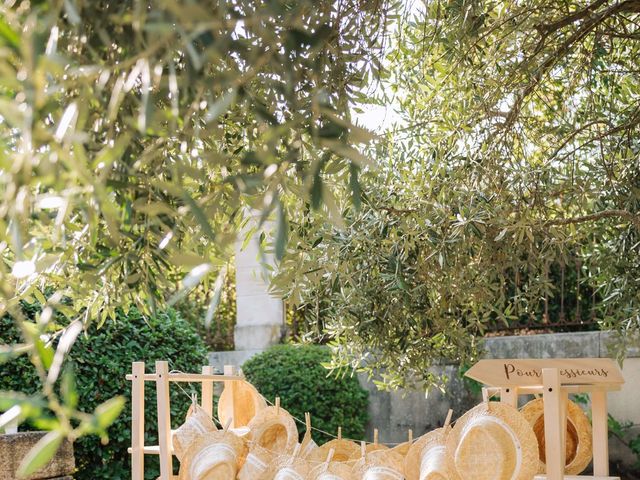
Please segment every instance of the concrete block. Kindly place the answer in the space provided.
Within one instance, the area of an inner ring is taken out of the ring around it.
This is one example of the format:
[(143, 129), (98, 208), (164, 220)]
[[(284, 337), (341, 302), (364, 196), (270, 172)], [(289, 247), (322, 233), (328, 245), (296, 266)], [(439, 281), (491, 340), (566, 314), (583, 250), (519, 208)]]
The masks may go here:
[(213, 366), (218, 371), (222, 373), (225, 365), (231, 365), (236, 367), (240, 367), (248, 360), (254, 356), (265, 351), (264, 349), (256, 349), (252, 350), (239, 350), (229, 351), (209, 352), (209, 365)]
[[(611, 350), (615, 343), (619, 342), (619, 335), (613, 332), (600, 332), (600, 351), (603, 358), (611, 355)], [(640, 336), (626, 340), (631, 340), (626, 352), (627, 358), (631, 357), (635, 358), (640, 357)]]
[[(0, 435), (0, 479), (16, 479), (16, 472), (22, 460), (31, 449), (46, 433), (44, 432), (19, 432), (19, 433)], [(75, 471), (75, 462), (72, 443), (64, 441), (51, 462), (38, 472), (27, 479), (29, 480), (50, 479), (61, 478), (67, 480)]]

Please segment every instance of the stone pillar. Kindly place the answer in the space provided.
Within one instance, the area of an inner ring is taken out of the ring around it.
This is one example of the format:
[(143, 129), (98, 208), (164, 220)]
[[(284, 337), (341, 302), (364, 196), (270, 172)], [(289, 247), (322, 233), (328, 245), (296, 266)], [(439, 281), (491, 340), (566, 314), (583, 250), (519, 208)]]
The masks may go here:
[(259, 212), (253, 211), (248, 213), (251, 219), (247, 223), (246, 229), (239, 237), (236, 243), (235, 253), (236, 269), (236, 291), (237, 315), (234, 336), (236, 350), (244, 351), (253, 350), (262, 350), (280, 342), (284, 324), (284, 308), (282, 299), (269, 294), (269, 270), (264, 267), (264, 263), (274, 265), (274, 257), (260, 252), (259, 241), (261, 230), (269, 234), (273, 229), (273, 222), (266, 222), (259, 230), (254, 233), (243, 250), (242, 247), (248, 230), (257, 226), (259, 222)]

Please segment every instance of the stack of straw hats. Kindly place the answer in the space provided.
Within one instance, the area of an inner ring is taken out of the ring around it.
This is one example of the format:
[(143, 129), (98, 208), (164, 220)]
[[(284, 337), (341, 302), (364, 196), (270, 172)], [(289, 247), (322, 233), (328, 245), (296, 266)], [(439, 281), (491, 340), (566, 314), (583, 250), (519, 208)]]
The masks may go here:
[[(340, 428), (336, 438), (318, 447), (312, 439), (310, 414), (306, 414), (306, 432), (300, 444), (295, 419), (276, 401), (275, 406), (267, 406), (254, 388), (247, 384), (235, 389), (225, 397), (225, 403), (218, 411), (226, 421), (226, 427), (219, 431), (205, 411), (194, 403), (186, 421), (174, 434), (174, 450), (181, 462), (179, 480), (488, 480), (532, 480), (536, 474), (544, 472), (544, 410), (542, 400), (533, 400), (520, 411), (505, 403), (485, 401), (467, 412), (451, 426), (451, 410), (443, 426), (414, 440), (411, 430), (407, 441), (391, 449), (379, 443), (376, 430), (373, 444), (358, 444), (342, 437)], [(576, 404), (568, 403), (566, 474), (579, 474), (591, 460), (591, 429), (588, 418)], [(236, 423), (228, 412), (251, 412)], [(248, 433), (242, 436), (228, 427), (231, 423), (247, 429)]]

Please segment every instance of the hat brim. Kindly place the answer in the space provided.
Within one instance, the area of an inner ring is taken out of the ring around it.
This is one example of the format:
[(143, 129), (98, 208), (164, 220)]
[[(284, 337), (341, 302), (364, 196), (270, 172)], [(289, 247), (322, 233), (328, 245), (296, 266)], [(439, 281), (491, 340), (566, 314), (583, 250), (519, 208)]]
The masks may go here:
[[(522, 414), (517, 409), (501, 402), (487, 402), (479, 405), (470, 410), (457, 420), (454, 427), (449, 434), (446, 441), (446, 459), (450, 480), (471, 480), (471, 478), (464, 478), (456, 465), (456, 452), (461, 445), (461, 441), (473, 441), (464, 437), (465, 433), (472, 427), (477, 424), (481, 425), (485, 420), (494, 420), (504, 429), (508, 429), (504, 436), (495, 439), (498, 445), (506, 442), (505, 438), (509, 438), (512, 443), (503, 445), (505, 451), (510, 450), (518, 452), (520, 458), (517, 462), (517, 471), (512, 476), (513, 480), (531, 480), (538, 471), (538, 444), (533, 430)], [(486, 475), (494, 475), (493, 471), (489, 472), (478, 463), (478, 478), (490, 478)], [(480, 444), (477, 451), (489, 457), (492, 453), (492, 449)]]
[(189, 470), (194, 457), (205, 447), (216, 444), (224, 444), (230, 447), (234, 452), (237, 460), (233, 466), (237, 474), (241, 467), (247, 452), (247, 445), (244, 440), (230, 432), (220, 431), (214, 431), (206, 434), (198, 438), (189, 446), (180, 463), (180, 467), (178, 480), (191, 480)]
[(288, 454), (292, 453), (298, 441), (298, 431), (294, 419), (286, 410), (281, 407), (266, 407), (258, 412), (249, 423), (250, 435), (251, 441), (259, 446), (268, 450), (282, 454)]
[(285, 468), (289, 468), (303, 478), (307, 478), (311, 469), (311, 464), (305, 459), (298, 457), (292, 458), (291, 455), (281, 455), (272, 461), (267, 469), (257, 480), (273, 480), (280, 470)]
[(254, 480), (261, 477), (269, 469), (276, 455), (272, 452), (263, 448), (256, 444), (250, 444), (248, 452), (244, 463), (238, 473), (238, 480)]
[(452, 428), (448, 427), (442, 427), (427, 433), (416, 439), (410, 447), (404, 459), (404, 466), (405, 476), (407, 480), (419, 480), (423, 452), (427, 449), (436, 446), (445, 446), (447, 437)]
[(362, 478), (369, 469), (376, 467), (385, 467), (404, 476), (404, 471), (403, 460), (400, 454), (390, 449), (384, 450), (377, 450), (367, 454), (366, 456), (357, 461), (353, 468), (353, 471), (357, 478)]
[(342, 439), (334, 439), (311, 451), (307, 457), (310, 462), (324, 463), (331, 449), (333, 448), (334, 452), (332, 462), (347, 462), (356, 460), (360, 458), (361, 454), (360, 446), (354, 442)]
[(256, 414), (267, 406), (264, 399), (253, 385), (248, 382), (241, 380), (234, 380), (225, 383), (225, 387), (218, 400), (218, 417), (222, 425), (226, 425), (229, 420), (233, 418), (233, 426), (236, 428), (247, 426)]
[(352, 470), (352, 466), (347, 462), (329, 462), (328, 464), (324, 463), (315, 466), (311, 471), (309, 477), (310, 480), (318, 480), (324, 473), (329, 474), (342, 480), (356, 480)]
[[(565, 473), (569, 475), (577, 475), (584, 471), (592, 459), (592, 428), (588, 418), (582, 409), (572, 401), (568, 401), (567, 408), (567, 447), (573, 451), (568, 452)], [(522, 407), (521, 412), (533, 429), (539, 444), (539, 464), (538, 473), (545, 473), (546, 469), (545, 460), (544, 413), (544, 400), (540, 398), (531, 401)]]

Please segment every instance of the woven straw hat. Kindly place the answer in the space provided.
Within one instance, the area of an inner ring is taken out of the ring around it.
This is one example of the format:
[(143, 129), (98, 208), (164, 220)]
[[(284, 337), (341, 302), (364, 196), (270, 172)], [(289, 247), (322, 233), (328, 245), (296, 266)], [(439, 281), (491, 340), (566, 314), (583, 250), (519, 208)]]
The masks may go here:
[(252, 443), (249, 448), (249, 452), (241, 469), (238, 475), (238, 480), (254, 480), (262, 476), (269, 468), (274, 459), (275, 455), (273, 452)]
[(405, 458), (414, 442), (413, 437), (413, 431), (409, 429), (408, 434), (408, 440), (405, 442), (397, 445), (392, 448), (393, 451), (399, 454), (404, 458)]
[(388, 450), (389, 448), (388, 446), (379, 443), (379, 433), (378, 428), (374, 429), (374, 442), (366, 445), (366, 453), (370, 453), (375, 451), (384, 450)]
[(332, 462), (334, 451), (330, 450), (328, 457), (324, 462), (312, 469), (309, 475), (309, 480), (357, 480), (353, 473), (353, 469), (349, 462)]
[(329, 454), (330, 450), (334, 449), (333, 462), (347, 462), (356, 460), (360, 458), (361, 454), (360, 446), (354, 442), (343, 439), (333, 439), (314, 450), (308, 455), (307, 459), (312, 462), (324, 462)]
[[(592, 429), (589, 420), (581, 408), (573, 402), (569, 401), (567, 405), (566, 457), (565, 473), (569, 475), (578, 475), (587, 467), (592, 458)], [(522, 414), (532, 427), (538, 441), (539, 449), (539, 464), (538, 473), (545, 473), (546, 468), (545, 461), (546, 460), (544, 422), (544, 403), (542, 398), (527, 403), (521, 410)]]
[(446, 440), (451, 428), (446, 426), (427, 433), (416, 440), (410, 448), (404, 460), (404, 469), (407, 480), (449, 480), (446, 456)]
[(254, 444), (271, 451), (283, 454), (288, 454), (292, 452), (298, 443), (298, 433), (295, 421), (291, 415), (284, 409), (278, 406), (273, 407), (266, 407), (260, 410), (253, 418), (248, 425), (251, 431), (251, 439)]
[(364, 480), (404, 480), (403, 467), (403, 458), (396, 452), (389, 449), (374, 451), (361, 458), (354, 466), (353, 470), (357, 478)]
[(354, 476), (352, 467), (346, 463), (342, 462), (331, 462), (328, 464), (322, 464), (313, 468), (309, 476), (309, 480), (356, 480), (357, 477)]
[(186, 451), (193, 442), (201, 436), (217, 430), (217, 428), (208, 413), (194, 402), (189, 409), (185, 422), (173, 433), (172, 439), (174, 452), (177, 458), (181, 461)]
[(450, 480), (531, 480), (538, 470), (538, 450), (537, 441), (532, 428), (526, 420), (515, 408), (501, 402), (484, 402), (469, 411), (458, 420), (446, 439), (446, 455)]
[(260, 478), (260, 480), (307, 480), (311, 467), (310, 463), (305, 459), (299, 458), (300, 449), (300, 445), (297, 444), (292, 454), (280, 455), (273, 459), (267, 470)]
[(261, 410), (266, 407), (266, 402), (253, 385), (248, 382), (239, 380), (225, 382), (225, 387), (218, 401), (218, 417), (222, 425), (227, 423), (229, 419), (233, 418), (233, 427), (236, 428), (247, 426), (253, 417)]
[(229, 431), (215, 431), (199, 437), (192, 443), (185, 453), (180, 466), (179, 480), (227, 480), (235, 478), (240, 464), (246, 453), (246, 442)]

